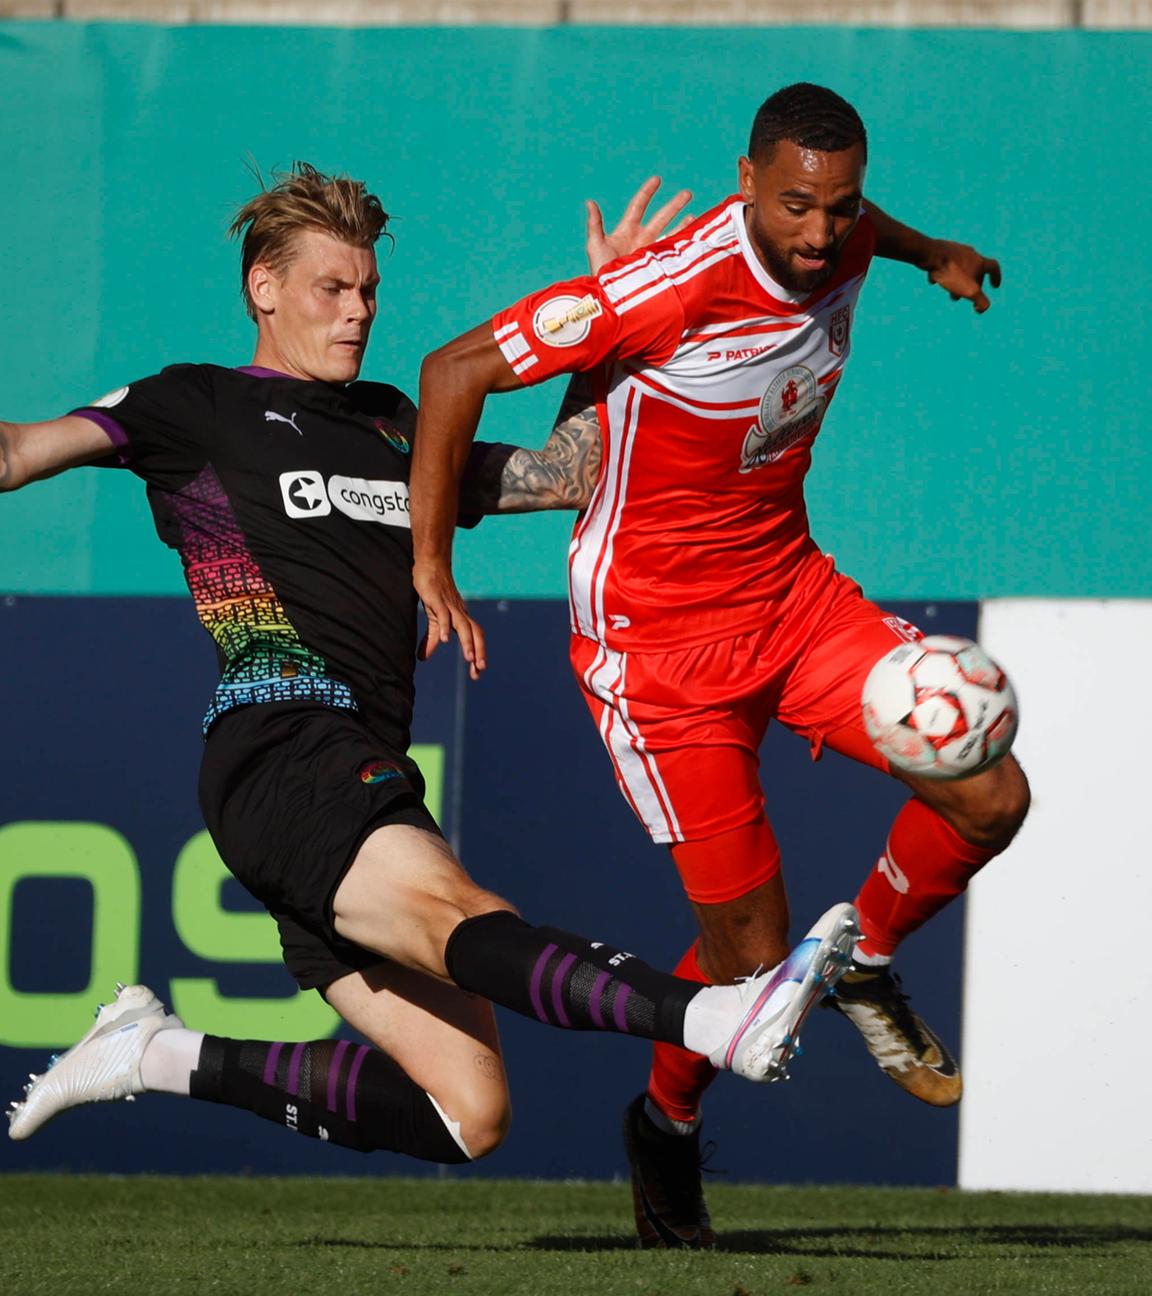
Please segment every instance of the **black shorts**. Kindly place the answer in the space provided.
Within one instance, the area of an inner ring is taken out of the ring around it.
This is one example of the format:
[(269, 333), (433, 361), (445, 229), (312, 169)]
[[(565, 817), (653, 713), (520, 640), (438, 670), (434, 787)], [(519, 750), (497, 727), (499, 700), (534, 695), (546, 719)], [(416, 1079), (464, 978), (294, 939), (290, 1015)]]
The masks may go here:
[(365, 839), (380, 825), (403, 824), (441, 833), (423, 802), (424, 781), (416, 764), (393, 744), (378, 739), (355, 714), (305, 701), (247, 706), (225, 714), (210, 728), (200, 772), (200, 804), (207, 828), (226, 866), (277, 920), (285, 963), (302, 989), (322, 987), (346, 974), (381, 961), (381, 956), (341, 938), (334, 929), (332, 905), (335, 892)]

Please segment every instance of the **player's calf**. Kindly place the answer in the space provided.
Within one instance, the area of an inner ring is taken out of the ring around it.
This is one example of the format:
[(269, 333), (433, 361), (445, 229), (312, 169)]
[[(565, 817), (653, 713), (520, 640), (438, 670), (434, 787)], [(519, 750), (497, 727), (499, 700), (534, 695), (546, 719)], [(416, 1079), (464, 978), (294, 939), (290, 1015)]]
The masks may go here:
[(859, 931), (854, 907), (843, 903), (827, 913), (786, 960), (769, 972), (750, 978), (739, 986), (703, 986), (654, 969), (626, 951), (551, 927), (534, 927), (510, 912), (487, 913), (461, 922), (449, 941), (444, 958), (456, 985), (544, 1023), (568, 1029), (609, 1031), (671, 1043), (708, 1057), (714, 1065), (758, 1082), (781, 1078), (795, 1050), (798, 1028), (809, 1010), (835, 982), (849, 962)]
[(707, 1054), (714, 1067), (729, 1069), (748, 1079), (772, 1081), (786, 1078), (788, 1064), (798, 1051), (800, 1028), (813, 1007), (832, 990), (848, 968), (860, 931), (854, 906), (843, 902), (825, 913), (783, 962), (768, 972), (748, 979), (739, 987), (707, 987), (700, 995), (717, 996), (736, 990), (743, 998), (744, 1014), (725, 1043)]
[(460, 1122), (420, 1089), (389, 1056), (371, 1047), (338, 1040), (291, 1043), (234, 1040), (205, 1035), (190, 1086), (191, 1097), (242, 1108), (300, 1134), (364, 1152), (388, 1150), (439, 1163), (462, 1163), (473, 1159), (474, 1151), (465, 1142)]
[(905, 778), (920, 801), (941, 815), (964, 842), (995, 855), (1006, 849), (1022, 826), (1030, 807), (1031, 794), (1027, 777), (1013, 755), (1009, 754), (996, 765), (968, 778), (951, 781)]
[(133, 1098), (145, 1092), (169, 1092), (244, 1109), (300, 1134), (361, 1151), (388, 1150), (439, 1163), (462, 1163), (493, 1149), (503, 1136), (504, 1126), (497, 1120), (482, 1131), (481, 1147), (469, 1147), (460, 1122), (424, 1091), (387, 1055), (368, 1046), (333, 1040), (293, 1043), (223, 1039), (187, 1030), (146, 986), (118, 987), (116, 1001), (99, 1009), (94, 1027), (42, 1075), (32, 1077), (23, 1097), (8, 1112), (10, 1138), (25, 1139), (62, 1111), (84, 1104)]

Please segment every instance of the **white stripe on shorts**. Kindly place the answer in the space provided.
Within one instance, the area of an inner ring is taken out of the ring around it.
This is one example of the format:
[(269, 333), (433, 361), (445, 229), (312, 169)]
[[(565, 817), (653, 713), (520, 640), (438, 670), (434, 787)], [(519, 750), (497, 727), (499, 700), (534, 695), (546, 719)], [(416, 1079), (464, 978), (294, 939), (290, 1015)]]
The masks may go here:
[(585, 686), (604, 704), (600, 719), (600, 733), (627, 796), (653, 841), (659, 843), (678, 842), (684, 840), (670, 797), (653, 755), (647, 751), (643, 737), (629, 716), (625, 687), (627, 655), (600, 645), (597, 654), (585, 675)]

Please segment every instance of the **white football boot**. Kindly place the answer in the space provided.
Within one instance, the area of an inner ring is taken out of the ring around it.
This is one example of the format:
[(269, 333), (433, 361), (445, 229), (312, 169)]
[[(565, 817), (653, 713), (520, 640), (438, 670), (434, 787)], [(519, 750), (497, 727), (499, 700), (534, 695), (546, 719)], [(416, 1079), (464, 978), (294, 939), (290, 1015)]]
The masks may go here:
[(708, 1056), (713, 1065), (754, 1081), (771, 1082), (787, 1078), (787, 1065), (798, 1051), (799, 1030), (809, 1012), (839, 980), (848, 967), (861, 934), (855, 907), (843, 902), (827, 911), (781, 964), (767, 972), (747, 979), (742, 985), (740, 1022), (727, 1042)]
[(52, 1061), (43, 1075), (31, 1075), (22, 1101), (14, 1102), (8, 1113), (10, 1138), (23, 1141), (60, 1112), (82, 1104), (123, 1099), (130, 1101), (144, 1090), (139, 1068), (147, 1045), (158, 1031), (184, 1027), (176, 1015), (167, 1013), (164, 1005), (147, 986), (117, 986), (115, 1002), (98, 1007), (95, 1024), (74, 1047)]

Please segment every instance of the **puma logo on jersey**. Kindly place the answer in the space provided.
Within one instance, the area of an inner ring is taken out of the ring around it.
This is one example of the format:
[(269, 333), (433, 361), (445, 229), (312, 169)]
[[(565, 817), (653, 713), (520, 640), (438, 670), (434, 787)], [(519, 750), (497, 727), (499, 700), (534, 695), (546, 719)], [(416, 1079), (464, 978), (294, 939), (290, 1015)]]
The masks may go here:
[(303, 435), (302, 431), (295, 422), (297, 416), (295, 412), (289, 417), (284, 416), (278, 412), (266, 410), (264, 416), (266, 421), (271, 422), (279, 422), (284, 423), (290, 426), (296, 431), (298, 435)]

